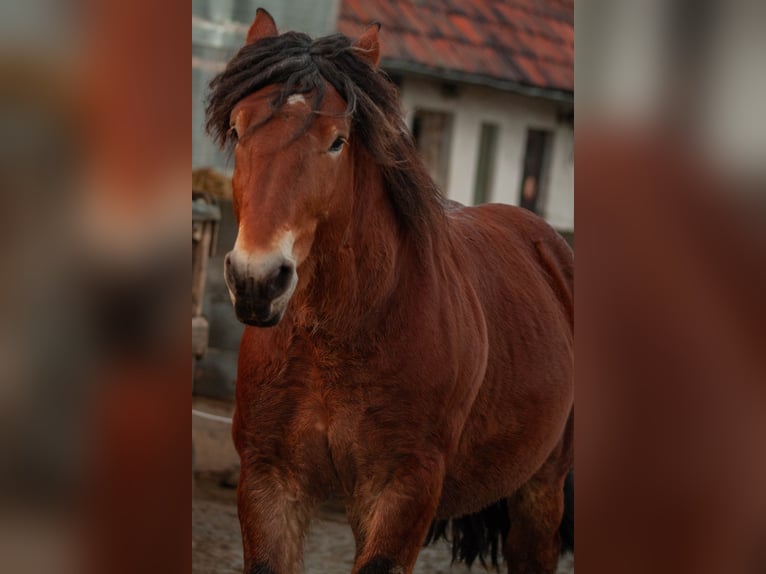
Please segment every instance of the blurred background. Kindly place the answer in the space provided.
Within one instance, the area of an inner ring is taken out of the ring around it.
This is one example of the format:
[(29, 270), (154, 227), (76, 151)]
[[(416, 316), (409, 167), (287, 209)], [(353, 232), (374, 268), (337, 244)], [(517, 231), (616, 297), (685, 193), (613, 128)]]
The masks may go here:
[(754, 573), (766, 570), (766, 458), (760, 455), (766, 443), (766, 304), (766, 116), (761, 108), (766, 94), (766, 67), (758, 63), (766, 52), (766, 3), (749, 0), (687, 2), (683, 1), (595, 2), (579, 0), (576, 9), (576, 175), (578, 231), (576, 321), (578, 563), (585, 572), (725, 572)]
[(182, 102), (188, 102), (188, 28), (177, 21), (189, 8), (171, 2), (149, 9), (147, 3), (23, 1), (0, 1), (0, 200), (2, 204), (0, 325), (0, 572), (186, 572), (190, 570), (188, 504), (190, 485), (188, 324), (187, 319), (188, 260), (189, 116)]

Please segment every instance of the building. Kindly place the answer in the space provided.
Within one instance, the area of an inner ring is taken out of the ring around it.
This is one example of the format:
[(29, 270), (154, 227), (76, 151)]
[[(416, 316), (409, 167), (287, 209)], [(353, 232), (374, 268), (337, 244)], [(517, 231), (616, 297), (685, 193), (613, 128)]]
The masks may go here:
[(382, 67), (399, 83), (404, 112), (433, 178), (449, 197), (465, 204), (499, 202), (524, 206), (539, 213), (572, 240), (574, 228), (573, 99), (574, 77), (574, 2), (563, 0), (514, 1), (494, 0), (340, 0), (338, 30), (354, 37), (371, 21), (381, 21)]

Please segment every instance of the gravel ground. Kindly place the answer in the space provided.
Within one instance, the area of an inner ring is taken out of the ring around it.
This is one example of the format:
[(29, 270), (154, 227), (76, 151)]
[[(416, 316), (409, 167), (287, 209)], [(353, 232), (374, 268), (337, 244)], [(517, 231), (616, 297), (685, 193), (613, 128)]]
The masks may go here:
[[(196, 479), (192, 503), (192, 538), (193, 574), (242, 574), (242, 554), (239, 527), (237, 516), (235, 491), (230, 488), (222, 488), (213, 480)], [(354, 545), (352, 534), (343, 513), (338, 509), (327, 506), (320, 509), (314, 521), (306, 543), (305, 574), (350, 574), (353, 563)], [(444, 541), (434, 546), (422, 550), (415, 569), (415, 574), (465, 574), (470, 571), (462, 565), (450, 566), (450, 549)], [(559, 570), (560, 574), (568, 574), (574, 572), (571, 558), (563, 558)], [(485, 571), (480, 567), (474, 567), (473, 572), (480, 573)]]

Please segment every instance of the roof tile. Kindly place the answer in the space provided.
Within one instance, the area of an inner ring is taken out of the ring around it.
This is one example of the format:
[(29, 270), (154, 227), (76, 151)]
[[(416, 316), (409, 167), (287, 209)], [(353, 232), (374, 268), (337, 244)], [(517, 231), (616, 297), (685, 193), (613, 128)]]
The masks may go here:
[(564, 91), (574, 91), (574, 5), (573, 0), (341, 0), (338, 30), (350, 36), (358, 36), (365, 25), (374, 20), (382, 22), (381, 43), (383, 60), (408, 62), (438, 71), (449, 70), (468, 75), (486, 77)]
[(360, 0), (345, 0), (342, 4), (340, 14), (342, 18), (352, 18), (361, 22), (365, 22), (370, 19), (364, 8), (364, 3)]
[(417, 6), (403, 2), (399, 5), (401, 12), (401, 24), (410, 30), (421, 35), (426, 36), (430, 36), (430, 28), (428, 24), (417, 12)]
[(455, 14), (451, 14), (450, 17), (451, 22), (458, 28), (463, 35), (463, 37), (467, 39), (474, 44), (483, 44), (483, 37), (475, 30), (473, 22), (463, 15)]
[(492, 22), (496, 20), (496, 16), (491, 6), (492, 2), (487, 2), (483, 0), (472, 0), (472, 5), (475, 11), (477, 18), (478, 19), (484, 22)]

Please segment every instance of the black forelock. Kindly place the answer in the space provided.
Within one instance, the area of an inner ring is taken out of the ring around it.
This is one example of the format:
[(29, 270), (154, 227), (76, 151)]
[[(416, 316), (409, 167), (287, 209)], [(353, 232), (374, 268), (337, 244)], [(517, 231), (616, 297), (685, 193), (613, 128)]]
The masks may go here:
[(359, 75), (364, 72), (365, 64), (353, 56), (351, 41), (345, 36), (337, 34), (313, 40), (303, 33), (289, 32), (278, 36), (269, 37), (241, 48), (224, 70), (211, 81), (206, 110), (208, 131), (222, 147), (227, 144), (231, 112), (237, 103), (249, 95), (271, 85), (279, 85), (280, 89), (271, 101), (272, 109), (277, 110), (292, 94), (312, 94), (312, 108), (314, 112), (319, 111), (326, 89), (326, 82), (330, 83), (347, 103), (347, 112), (351, 114), (356, 102), (355, 91), (347, 79), (349, 74)]

